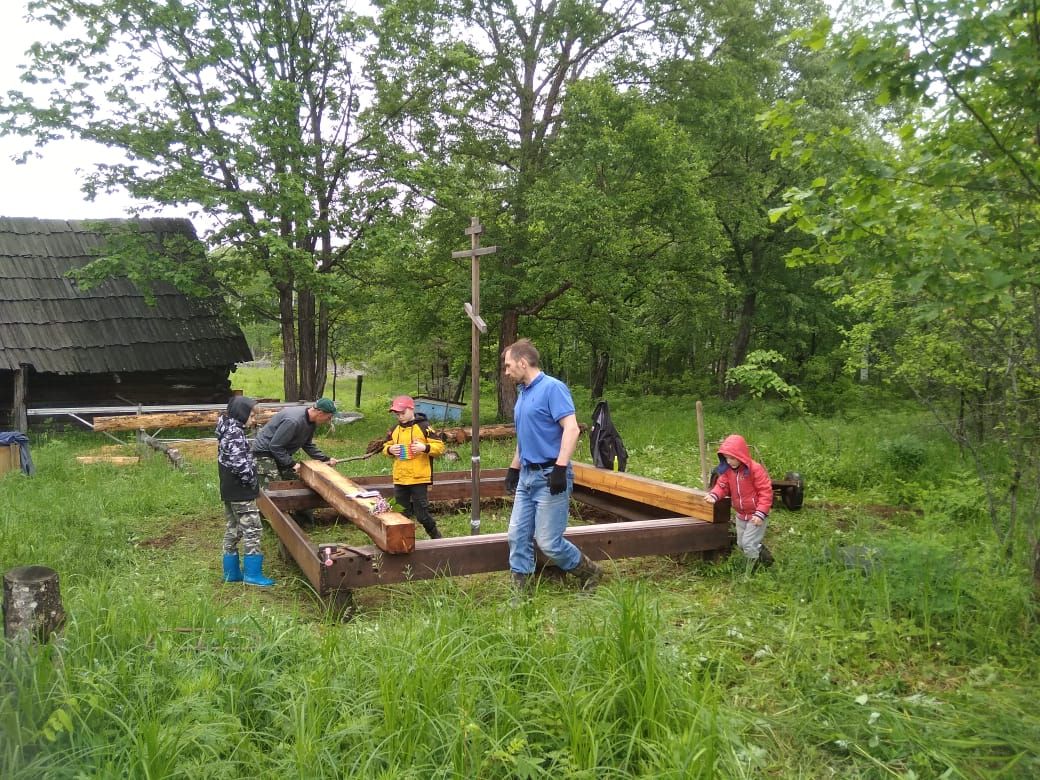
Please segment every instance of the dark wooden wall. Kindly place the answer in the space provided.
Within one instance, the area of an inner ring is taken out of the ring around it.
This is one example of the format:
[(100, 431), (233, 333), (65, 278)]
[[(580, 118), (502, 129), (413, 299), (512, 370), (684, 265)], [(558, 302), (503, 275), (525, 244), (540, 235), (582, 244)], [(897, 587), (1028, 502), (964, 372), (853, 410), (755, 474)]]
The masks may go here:
[[(29, 373), (26, 403), (30, 408), (49, 407), (113, 406), (176, 404), (213, 404), (226, 402), (231, 396), (230, 367), (223, 366), (203, 369), (144, 372), (68, 375)], [(0, 371), (0, 430), (9, 430), (13, 427), (11, 418), (14, 390), (14, 371)], [(30, 426), (41, 421), (41, 417), (30, 417)]]

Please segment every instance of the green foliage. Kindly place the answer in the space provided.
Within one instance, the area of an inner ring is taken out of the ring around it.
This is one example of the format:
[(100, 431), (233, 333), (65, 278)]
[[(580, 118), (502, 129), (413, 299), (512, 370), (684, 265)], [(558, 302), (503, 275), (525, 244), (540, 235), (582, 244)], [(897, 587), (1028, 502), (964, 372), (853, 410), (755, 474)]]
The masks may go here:
[[(847, 330), (849, 366), (875, 367), (884, 380), (903, 384), (932, 409), (945, 430), (969, 452), (988, 495), (986, 503), (997, 538), (1008, 545), (1018, 523), (1025, 522), (1035, 538), (1038, 517), (1016, 501), (1021, 482), (1036, 483), (1040, 462), (1034, 432), (1040, 418), (1040, 375), (1037, 370), (1038, 266), (1040, 191), (1034, 171), (1040, 154), (1032, 129), (1040, 125), (1040, 103), (1019, 93), (1040, 73), (1037, 14), (1024, 4), (989, 4), (968, 1), (898, 4), (891, 16), (834, 37), (830, 43), (851, 82), (879, 107), (874, 133), (866, 134), (850, 124), (823, 134), (794, 115), (802, 110), (789, 103), (762, 113), (765, 126), (782, 132), (776, 155), (811, 170), (840, 160), (842, 172), (787, 191), (785, 206), (774, 214), (812, 236), (814, 245), (793, 250), (790, 263), (840, 265), (841, 280), (830, 284), (846, 293), (841, 302), (860, 320)], [(799, 37), (818, 48), (828, 31), (822, 26)], [(1000, 457), (990, 457), (990, 443), (1000, 442)], [(1014, 463), (1009, 481), (1000, 469)]]
[(919, 438), (911, 434), (905, 434), (895, 439), (885, 439), (880, 444), (880, 453), (890, 468), (898, 474), (911, 476), (925, 464), (927, 456), (926, 446)]
[(738, 384), (745, 388), (754, 398), (762, 398), (768, 393), (773, 393), (800, 410), (805, 409), (800, 390), (785, 381), (769, 366), (785, 362), (783, 356), (772, 350), (759, 350), (748, 354), (744, 363), (729, 370), (726, 375), (726, 384)]

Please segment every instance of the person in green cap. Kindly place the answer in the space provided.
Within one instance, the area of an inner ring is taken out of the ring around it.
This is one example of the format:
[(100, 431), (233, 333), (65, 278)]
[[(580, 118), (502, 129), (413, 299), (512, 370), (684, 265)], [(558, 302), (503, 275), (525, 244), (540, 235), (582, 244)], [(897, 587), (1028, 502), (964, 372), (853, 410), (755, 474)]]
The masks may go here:
[(280, 479), (294, 479), (301, 464), (293, 459), (294, 454), (301, 449), (313, 458), (334, 467), (339, 461), (327, 455), (314, 444), (313, 437), (317, 426), (331, 421), (336, 411), (335, 403), (327, 398), (321, 398), (309, 406), (298, 406), (286, 407), (274, 415), (258, 432), (252, 446), (252, 451), (255, 456), (262, 486), (266, 486), (270, 481)]

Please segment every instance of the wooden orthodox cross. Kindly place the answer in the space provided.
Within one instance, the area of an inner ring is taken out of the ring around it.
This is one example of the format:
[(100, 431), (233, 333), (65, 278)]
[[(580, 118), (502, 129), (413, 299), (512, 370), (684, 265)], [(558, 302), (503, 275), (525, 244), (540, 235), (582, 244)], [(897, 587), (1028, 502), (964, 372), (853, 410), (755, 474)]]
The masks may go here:
[(471, 534), (478, 534), (480, 530), (480, 435), (479, 406), (480, 384), (480, 334), (487, 332), (487, 325), (480, 316), (480, 256), (495, 253), (498, 246), (480, 247), (480, 237), (484, 229), (477, 217), (471, 217), (471, 224), (464, 232), (471, 237), (471, 249), (452, 252), (452, 258), (471, 258), (471, 301), (464, 303), (464, 309), (471, 322), (471, 465), (472, 491)]

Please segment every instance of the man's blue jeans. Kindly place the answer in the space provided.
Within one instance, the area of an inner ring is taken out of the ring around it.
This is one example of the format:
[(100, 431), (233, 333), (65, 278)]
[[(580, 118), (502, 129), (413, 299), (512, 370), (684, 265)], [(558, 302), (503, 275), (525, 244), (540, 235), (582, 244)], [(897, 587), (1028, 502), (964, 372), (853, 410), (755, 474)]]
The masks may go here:
[(568, 465), (567, 476), (567, 490), (556, 495), (550, 495), (548, 480), (552, 470), (551, 466), (547, 468), (522, 468), (516, 492), (508, 530), (510, 571), (523, 574), (533, 573), (535, 568), (535, 542), (544, 555), (564, 571), (570, 571), (578, 565), (581, 559), (581, 552), (577, 547), (565, 539), (563, 535), (568, 523), (570, 495), (573, 488), (573, 469)]

